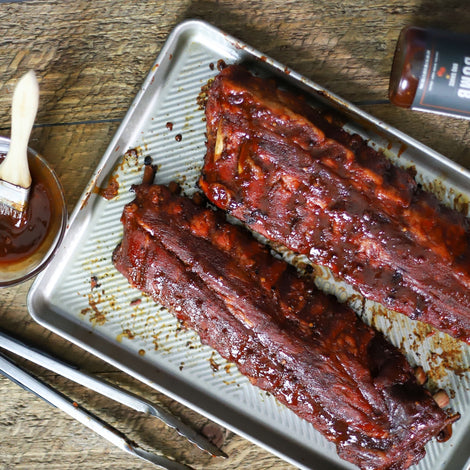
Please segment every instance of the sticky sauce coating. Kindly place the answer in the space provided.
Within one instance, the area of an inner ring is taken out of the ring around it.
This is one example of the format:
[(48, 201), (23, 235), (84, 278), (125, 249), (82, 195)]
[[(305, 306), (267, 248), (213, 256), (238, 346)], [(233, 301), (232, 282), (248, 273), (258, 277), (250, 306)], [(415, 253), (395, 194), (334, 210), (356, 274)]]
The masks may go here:
[(310, 258), (314, 263), (328, 267), (336, 277), (351, 285), (365, 297), (393, 310), (430, 325), (470, 345), (470, 220), (460, 213), (445, 206), (431, 193), (424, 191), (409, 172), (395, 165), (358, 135), (349, 134), (328, 117), (311, 107), (303, 97), (281, 90), (275, 82), (254, 76), (240, 66), (228, 66), (216, 77), (209, 91), (206, 107), (207, 137), (207, 153), (199, 185), (211, 202), (271, 241)]
[[(124, 230), (123, 239), (113, 254), (113, 263), (129, 282), (169, 309), (183, 325), (196, 331), (202, 342), (217, 350), (222, 357), (234, 364), (255, 385), (271, 394), (300, 417), (308, 421), (329, 440), (335, 443), (340, 457), (356, 464), (363, 470), (404, 470), (424, 457), (426, 441), (441, 435), (458, 416), (447, 414), (417, 381), (413, 370), (403, 355), (380, 334), (362, 322), (350, 308), (317, 290), (312, 279), (299, 277), (294, 267), (274, 257), (243, 228), (228, 223), (223, 213), (205, 207), (203, 198), (189, 198), (178, 195), (177, 188), (146, 184), (133, 187), (137, 197), (123, 209), (122, 221)], [(214, 371), (219, 366), (211, 360)]]

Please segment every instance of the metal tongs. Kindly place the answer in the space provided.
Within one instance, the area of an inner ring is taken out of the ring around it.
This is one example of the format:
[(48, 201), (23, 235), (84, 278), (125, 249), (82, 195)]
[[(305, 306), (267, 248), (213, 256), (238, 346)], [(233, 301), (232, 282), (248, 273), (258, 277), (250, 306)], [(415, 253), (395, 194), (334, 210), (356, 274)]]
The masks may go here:
[[(204, 450), (215, 456), (228, 457), (225, 453), (219, 449), (207, 439), (173, 415), (160, 407), (146, 401), (138, 396), (67, 364), (0, 331), (0, 347), (54, 372), (135, 410), (154, 416), (173, 428), (180, 434)], [(118, 447), (127, 452), (162, 468), (170, 470), (187, 470), (192, 467), (171, 460), (164, 456), (147, 451), (141, 448), (122, 433), (71, 400), (18, 365), (10, 358), (0, 352), (0, 372), (22, 388), (32, 392), (52, 405), (62, 410)]]

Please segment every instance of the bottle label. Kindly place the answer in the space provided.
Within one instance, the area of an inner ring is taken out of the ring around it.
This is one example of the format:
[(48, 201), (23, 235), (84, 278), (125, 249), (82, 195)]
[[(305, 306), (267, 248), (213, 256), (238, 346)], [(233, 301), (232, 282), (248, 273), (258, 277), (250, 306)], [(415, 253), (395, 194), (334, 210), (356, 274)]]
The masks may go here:
[(416, 94), (411, 108), (419, 110), (470, 118), (470, 44), (468, 40), (464, 42), (439, 35), (431, 43), (426, 46), (424, 62)]

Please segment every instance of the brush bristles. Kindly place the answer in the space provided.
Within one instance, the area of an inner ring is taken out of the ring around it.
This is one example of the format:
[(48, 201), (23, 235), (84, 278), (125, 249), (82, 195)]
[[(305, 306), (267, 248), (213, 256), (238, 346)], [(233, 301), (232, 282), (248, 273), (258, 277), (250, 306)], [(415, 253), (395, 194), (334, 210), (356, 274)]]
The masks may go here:
[(28, 201), (29, 191), (30, 188), (24, 188), (20, 186), (14, 185), (8, 182), (0, 180), (0, 215), (3, 215), (18, 219), (22, 217), (23, 213), (26, 209)]

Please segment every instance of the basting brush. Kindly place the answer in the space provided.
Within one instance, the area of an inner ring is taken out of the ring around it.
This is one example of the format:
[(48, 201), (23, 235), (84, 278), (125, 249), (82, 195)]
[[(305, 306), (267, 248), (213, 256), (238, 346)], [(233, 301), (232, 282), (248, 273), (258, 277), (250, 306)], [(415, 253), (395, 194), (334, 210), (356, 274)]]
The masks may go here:
[(34, 71), (29, 71), (19, 79), (13, 93), (12, 106), (11, 140), (9, 149), (5, 158), (0, 165), (0, 215), (7, 215), (20, 222), (27, 205), (29, 192), (32, 180), (28, 164), (27, 150), (29, 138), (38, 108), (39, 96), (39, 87)]

